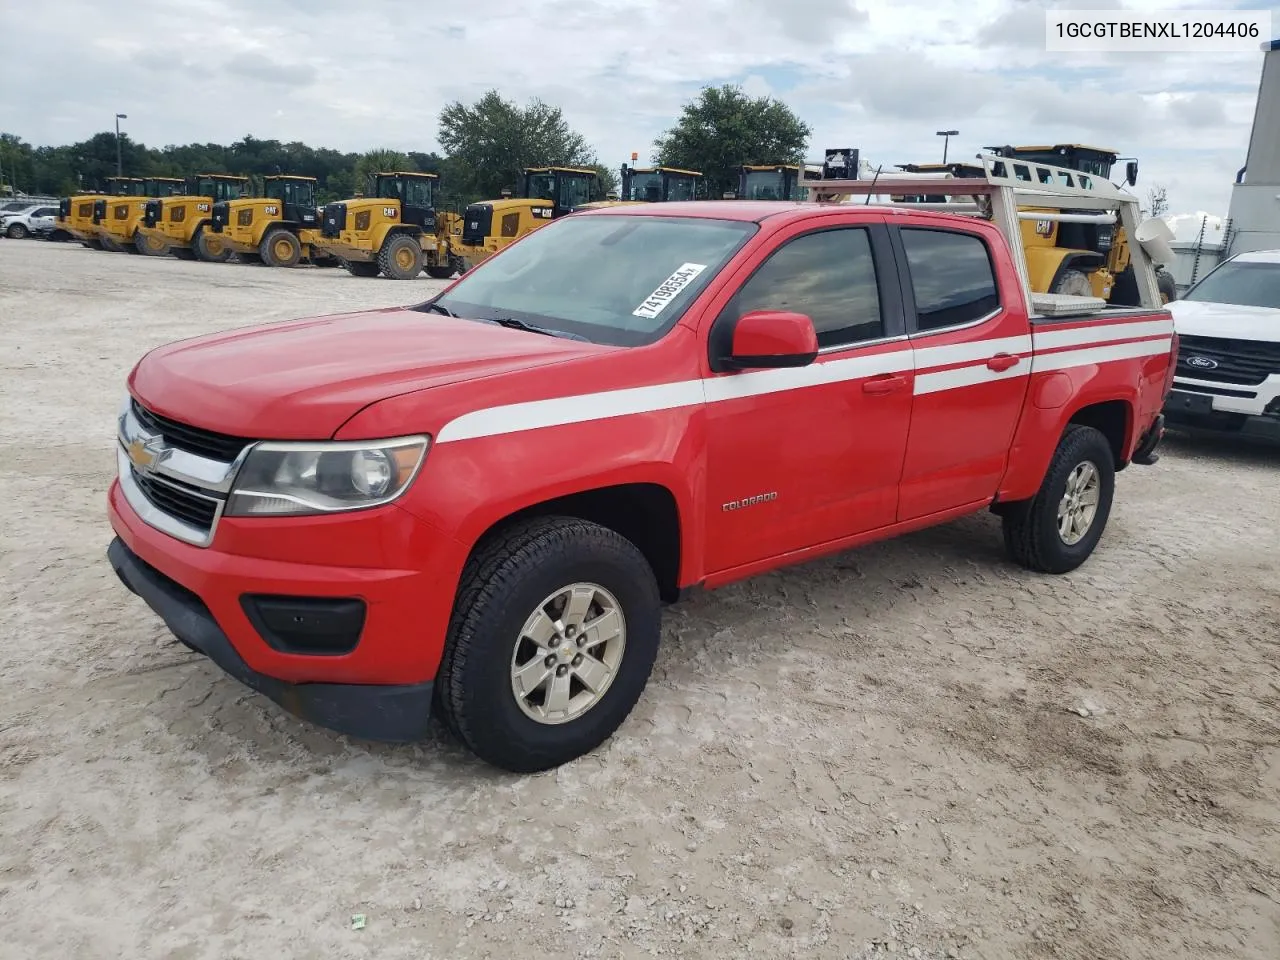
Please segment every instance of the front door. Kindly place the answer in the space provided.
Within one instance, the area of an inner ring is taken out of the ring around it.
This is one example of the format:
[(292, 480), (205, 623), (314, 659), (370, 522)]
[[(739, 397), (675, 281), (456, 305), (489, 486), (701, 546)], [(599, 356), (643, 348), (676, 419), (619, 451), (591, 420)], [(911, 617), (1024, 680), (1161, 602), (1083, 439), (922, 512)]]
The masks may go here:
[(883, 216), (848, 214), (819, 229), (797, 225), (750, 274), (714, 323), (709, 338), (711, 351), (724, 350), (738, 317), (755, 310), (783, 310), (806, 314), (813, 320), (822, 352), (815, 362), (804, 368), (731, 372), (707, 380), (707, 573), (720, 572), (893, 523), (912, 402), (911, 354), (905, 340), (900, 289)]
[(998, 281), (991, 252), (983, 238), (971, 232), (932, 227), (896, 227), (896, 247), (907, 274), (907, 314), (916, 371), (910, 433), (903, 473), (898, 519), (906, 521), (993, 498), (1005, 470), (1013, 434), (1024, 405), (1029, 382), (1032, 346), (1023, 298), (1016, 294), (1017, 275), (1006, 269)]

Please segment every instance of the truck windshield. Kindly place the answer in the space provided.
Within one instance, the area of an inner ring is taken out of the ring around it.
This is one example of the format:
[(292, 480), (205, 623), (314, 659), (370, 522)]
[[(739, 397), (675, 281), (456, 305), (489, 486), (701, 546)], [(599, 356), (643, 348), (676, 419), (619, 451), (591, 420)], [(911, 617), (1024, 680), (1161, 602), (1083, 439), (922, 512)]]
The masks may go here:
[(757, 229), (754, 223), (694, 218), (604, 215), (570, 217), (545, 225), (462, 277), (448, 292), (430, 303), (461, 317), (492, 320), (515, 319), (603, 344), (633, 346), (655, 341), (674, 325), (686, 307)]
[(757, 200), (799, 200), (798, 182), (794, 178), (794, 174), (788, 176), (786, 172), (770, 171), (747, 171), (742, 199)]
[(1280, 309), (1280, 263), (1250, 262), (1227, 262), (1213, 271), (1184, 295), (1183, 299), (1188, 301), (1220, 303), (1242, 306)]
[(696, 192), (697, 182), (696, 178), (677, 175), (669, 175), (667, 200), (671, 202), (682, 201), (690, 201), (696, 199)]

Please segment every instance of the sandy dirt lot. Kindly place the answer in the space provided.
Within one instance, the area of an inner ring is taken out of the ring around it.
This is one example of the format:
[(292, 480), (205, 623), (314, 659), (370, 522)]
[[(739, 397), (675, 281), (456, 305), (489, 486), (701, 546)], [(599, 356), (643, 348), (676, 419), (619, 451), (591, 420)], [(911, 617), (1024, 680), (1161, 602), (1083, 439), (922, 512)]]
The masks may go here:
[(184, 649), (109, 571), (104, 497), (113, 473), (113, 419), (128, 368), (146, 349), (166, 341), (250, 322), (421, 300), (435, 284), (354, 279), (342, 271), (180, 263), (30, 241), (0, 241), (0, 957), (9, 958), (251, 958), (665, 957), (1266, 958), (1280, 957), (1280, 455), (1220, 443), (1171, 441), (1159, 465), (1121, 474), (1111, 524), (1093, 560), (1060, 579), (1025, 573), (1004, 561), (996, 519), (986, 515), (695, 598), (668, 611), (656, 675), (621, 734), (595, 754), (545, 776), (505, 776), (472, 760), (443, 735), (414, 748), (353, 742), (298, 722)]

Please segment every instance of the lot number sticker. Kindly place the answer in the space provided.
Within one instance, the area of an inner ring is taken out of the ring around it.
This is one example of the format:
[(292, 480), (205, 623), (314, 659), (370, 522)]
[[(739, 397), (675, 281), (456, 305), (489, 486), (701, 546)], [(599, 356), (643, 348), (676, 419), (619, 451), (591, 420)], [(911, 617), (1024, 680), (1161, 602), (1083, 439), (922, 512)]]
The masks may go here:
[(674, 298), (706, 268), (706, 264), (684, 263), (649, 295), (633, 312), (633, 316), (649, 319), (655, 319)]

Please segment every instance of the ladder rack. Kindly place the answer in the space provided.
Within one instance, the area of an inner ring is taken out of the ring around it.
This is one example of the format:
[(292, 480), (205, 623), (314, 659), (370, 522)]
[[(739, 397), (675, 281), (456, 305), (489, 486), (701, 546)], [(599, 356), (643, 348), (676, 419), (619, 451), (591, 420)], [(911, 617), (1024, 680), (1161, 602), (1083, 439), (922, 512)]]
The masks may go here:
[[(1033, 312), (1043, 316), (1061, 316), (1071, 312), (1094, 312), (1107, 306), (1101, 298), (1032, 294), (1020, 224), (1024, 220), (1120, 224), (1129, 239), (1130, 254), (1142, 307), (1158, 308), (1161, 304), (1153, 263), (1135, 235), (1141, 222), (1138, 198), (1103, 178), (1067, 168), (984, 153), (977, 154), (984, 176), (955, 178), (951, 173), (878, 176), (873, 179), (833, 180), (800, 180), (800, 186), (808, 191), (810, 201), (848, 203), (851, 196), (886, 197), (878, 205), (914, 211), (927, 211), (977, 217), (992, 221), (1001, 231), (1013, 251), (1016, 268)], [(915, 196), (938, 195), (949, 198), (943, 203), (892, 200), (894, 196)]]

